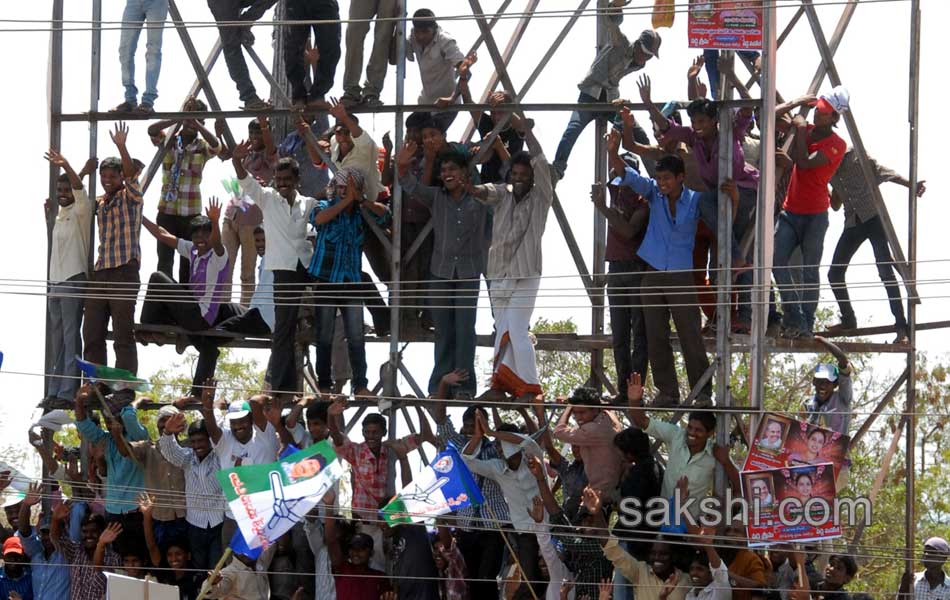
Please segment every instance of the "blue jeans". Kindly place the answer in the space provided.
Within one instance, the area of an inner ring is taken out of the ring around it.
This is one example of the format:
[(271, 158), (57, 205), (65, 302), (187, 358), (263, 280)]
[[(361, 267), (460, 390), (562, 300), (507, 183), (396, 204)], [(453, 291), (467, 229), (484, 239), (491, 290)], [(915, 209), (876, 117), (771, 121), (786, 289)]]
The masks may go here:
[[(750, 188), (739, 188), (739, 202), (732, 225), (732, 235), (733, 239), (731, 249), (732, 264), (736, 265), (739, 261), (747, 261), (750, 256), (743, 256), (741, 252), (741, 242), (750, 226), (754, 226), (753, 213), (757, 199), (757, 190)], [(753, 282), (753, 271), (746, 271), (738, 276), (736, 283), (739, 290), (737, 318), (740, 322), (749, 323), (751, 319), (750, 289)], [(700, 204), (701, 217), (706, 225), (716, 234), (718, 233), (718, 192), (705, 192), (701, 195)], [(713, 281), (717, 280), (718, 274), (714, 272)]]
[(617, 376), (617, 387), (621, 397), (626, 397), (626, 383), (633, 372), (639, 373), (644, 381), (646, 379), (648, 364), (648, 354), (646, 328), (639, 290), (645, 265), (639, 260), (608, 261), (608, 275), (607, 290), (612, 346)]
[(195, 568), (203, 571), (213, 569), (222, 554), (222, 524), (207, 528), (201, 528), (189, 523), (187, 523), (187, 536), (190, 547), (192, 564)]
[[(567, 127), (557, 148), (553, 165), (562, 177), (566, 170), (568, 159), (576, 142), (580, 135), (590, 122), (598, 118), (609, 119), (618, 128), (622, 127), (616, 110), (608, 103), (603, 111), (573, 111)], [(596, 98), (586, 93), (580, 92), (577, 103), (588, 103), (607, 102), (606, 92), (602, 93), (600, 98)], [(649, 143), (646, 133), (638, 125), (637, 129), (641, 132), (644, 139), (643, 143)], [(639, 134), (637, 140), (640, 141)]]
[(334, 286), (333, 290), (339, 292), (340, 296), (318, 296), (317, 301), (317, 349), (316, 353), (318, 384), (320, 388), (332, 388), (332, 359), (334, 331), (337, 310), (342, 314), (345, 335), (347, 342), (348, 354), (353, 375), (351, 384), (354, 390), (366, 387), (368, 382), (366, 375), (367, 370), (363, 326), (363, 300), (354, 296), (355, 287), (345, 286)]
[(53, 357), (51, 365), (52, 369), (48, 382), (46, 396), (72, 401), (80, 385), (79, 370), (74, 358), (82, 355), (81, 325), (83, 314), (83, 301), (81, 297), (86, 281), (86, 274), (78, 274), (65, 282), (51, 284), (49, 290), (50, 295), (48, 303), (51, 347)]
[[(822, 257), (824, 237), (828, 226), (828, 212), (805, 215), (796, 214), (783, 210), (780, 214), (775, 231), (774, 254), (774, 276), (780, 290), (783, 313), (783, 324), (786, 329), (813, 332), (819, 292), (819, 264)], [(789, 267), (789, 260), (796, 248), (800, 248), (802, 255), (802, 267)], [(801, 282), (801, 286), (795, 285), (796, 280)]]
[(153, 26), (147, 29), (146, 56), (146, 88), (142, 98), (142, 104), (152, 106), (158, 96), (157, 87), (161, 66), (161, 51), (163, 31), (163, 24), (167, 16), (168, 0), (127, 0), (122, 19), (125, 29), (121, 31), (119, 50), (122, 82), (125, 89), (125, 100), (134, 106), (137, 102), (138, 92), (135, 83), (135, 68), (134, 61), (137, 45), (143, 22), (147, 22)]
[[(719, 54), (719, 50), (704, 50), (703, 54), (705, 61), (705, 69), (710, 82), (710, 89), (712, 93), (712, 98), (717, 100), (719, 91), (720, 77), (718, 64)], [(756, 51), (744, 50), (746, 51), (737, 51), (737, 54), (746, 58), (751, 61), (755, 61), (760, 54)]]
[(443, 376), (456, 369), (466, 369), (469, 373), (469, 380), (460, 384), (460, 389), (474, 394), (476, 390), (476, 381), (474, 365), (476, 342), (476, 333), (475, 329), (480, 281), (476, 278), (469, 280), (459, 280), (443, 279), (433, 275), (430, 290), (432, 302), (437, 308), (432, 308), (432, 314), (435, 325), (434, 366), (428, 385), (429, 394), (435, 393)]

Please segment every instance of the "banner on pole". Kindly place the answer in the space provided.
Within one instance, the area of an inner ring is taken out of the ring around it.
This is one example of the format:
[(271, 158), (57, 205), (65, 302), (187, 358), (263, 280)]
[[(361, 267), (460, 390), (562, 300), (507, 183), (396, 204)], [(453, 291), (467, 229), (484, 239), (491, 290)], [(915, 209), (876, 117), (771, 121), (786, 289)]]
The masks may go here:
[(763, 0), (690, 0), (688, 19), (688, 44), (689, 48), (728, 50), (761, 50), (763, 42)]

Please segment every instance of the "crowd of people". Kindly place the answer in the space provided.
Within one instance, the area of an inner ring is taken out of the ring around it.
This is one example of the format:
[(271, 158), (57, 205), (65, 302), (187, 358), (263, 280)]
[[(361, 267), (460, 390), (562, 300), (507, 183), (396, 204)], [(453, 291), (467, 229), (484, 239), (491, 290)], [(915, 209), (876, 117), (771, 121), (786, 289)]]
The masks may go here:
[[(327, 441), (350, 467), (351, 499), (335, 489), (301, 522), (257, 558), (239, 553), (207, 582), (209, 598), (421, 599), (514, 598), (776, 599), (845, 598), (859, 563), (829, 547), (750, 549), (741, 525), (668, 531), (609, 523), (623, 498), (709, 497), (718, 466), (738, 496), (740, 476), (727, 448), (714, 444), (717, 421), (703, 335), (718, 322), (699, 299), (718, 226), (720, 196), (731, 199), (734, 271), (709, 278), (735, 277), (741, 291), (731, 303), (733, 333), (748, 333), (750, 316), (748, 257), (741, 250), (755, 220), (759, 173), (753, 109), (732, 110), (733, 173), (721, 181), (718, 166), (720, 108), (699, 78), (704, 64), (714, 87), (719, 82), (715, 55), (699, 56), (687, 70), (689, 105), (655, 106), (649, 76), (638, 79), (640, 98), (648, 106), (655, 144), (620, 97), (620, 79), (658, 62), (662, 36), (652, 28), (630, 37), (621, 29), (623, 0), (610, 2), (607, 40), (579, 85), (579, 103), (602, 103), (602, 111), (573, 113), (550, 164), (528, 120), (507, 110), (513, 99), (503, 91), (489, 96), (489, 112), (470, 111), (482, 139), (471, 144), (448, 141), (461, 104), (474, 104), (468, 84), (478, 56), (465, 54), (428, 8), (414, 12), (406, 55), (418, 64), (425, 111), (408, 115), (401, 149), (384, 136), (381, 149), (351, 109), (380, 106), (398, 2), (352, 2), (346, 36), (344, 96), (327, 100), (342, 52), (339, 8), (334, 0), (286, 0), (286, 19), (321, 23), (284, 26), (285, 65), (299, 119), (296, 129), (278, 143), (265, 116), (250, 121), (246, 141), (229, 144), (222, 119), (209, 129), (203, 119), (161, 120), (147, 128), (162, 157), (162, 187), (154, 220), (146, 215), (140, 175), (145, 166), (127, 151), (129, 128), (120, 121), (110, 133), (119, 157), (88, 161), (78, 173), (56, 148), (46, 158), (62, 170), (53, 207), (49, 299), (55, 365), (42, 406), (70, 410), (87, 453), (36, 444), (51, 478), (32, 484), (22, 502), (6, 508), (0, 598), (81, 600), (105, 597), (105, 569), (177, 585), (182, 599), (193, 599), (239, 528), (214, 475), (220, 469), (274, 462), (282, 450)], [(846, 224), (828, 277), (842, 312), (838, 334), (857, 327), (844, 280), (848, 260), (870, 238), (895, 319), (898, 343), (906, 342), (907, 327), (888, 244), (857, 156), (833, 130), (851, 101), (839, 86), (818, 97), (805, 96), (777, 108), (777, 147), (791, 136), (790, 152), (778, 151), (780, 208), (775, 233), (775, 278), (781, 302), (771, 302), (770, 335), (814, 339), (838, 361), (815, 368), (813, 397), (801, 407), (807, 421), (848, 436), (851, 418), (851, 365), (838, 346), (814, 334), (821, 257), (830, 209), (844, 206)], [(530, 326), (542, 275), (542, 242), (549, 210), (577, 138), (597, 118), (613, 122), (606, 146), (613, 183), (592, 185), (592, 206), (607, 219), (607, 288), (618, 394), (613, 399), (580, 387), (562, 404), (545, 403)], [(433, 364), (419, 434), (384, 442), (390, 422), (381, 411), (362, 418), (362, 442), (350, 441), (344, 421), (346, 382), (352, 398), (370, 400), (363, 309), (369, 309), (376, 335), (389, 335), (389, 307), (363, 264), (363, 255), (380, 283), (394, 280), (385, 249), (392, 240), (391, 196), (397, 181), (403, 193), (400, 321), (407, 337), (434, 330)], [(82, 383), (77, 358), (105, 366), (110, 321), (116, 368), (137, 373), (137, 344), (162, 343), (161, 326), (181, 327), (198, 353), (191, 393), (158, 411), (156, 440), (142, 424), (134, 391)], [(377, 514), (395, 493), (396, 465), (403, 485), (413, 478), (408, 456), (425, 445), (457, 448), (486, 500), (435, 522), (389, 526)], [(214, 376), (222, 338), (214, 332), (272, 338), (266, 393), (216, 405)], [(161, 28), (148, 27), (146, 89), (139, 104), (133, 65), (138, 29), (123, 28), (120, 56), (126, 95), (117, 112), (153, 113), (161, 59)], [(246, 110), (266, 109), (252, 84), (241, 48), (254, 42), (250, 29), (221, 24), (223, 55)], [(902, 592), (950, 600), (950, 584), (942, 570), (950, 547), (936, 536), (924, 542), (924, 572), (902, 582)], [(481, 277), (487, 282), (495, 322), (491, 383), (480, 391), (475, 371), (476, 317)], [(683, 353), (689, 388), (685, 425), (667, 422), (645, 409), (643, 384), (652, 373), (652, 410), (683, 405), (671, 342), (671, 318)], [(204, 200), (202, 172), (213, 159), (231, 162), (237, 183), (234, 198)], [(300, 397), (295, 345), (302, 332), (315, 339), (318, 395)], [(277, 2), (208, 0), (216, 21), (253, 21)], [(137, 327), (142, 225), (157, 241), (158, 271), (149, 276)], [(125, 23), (164, 22), (167, 2), (127, 2)], [(98, 169), (103, 195), (90, 200), (82, 181)], [(362, 86), (363, 41), (375, 16), (373, 45)], [(911, 183), (874, 162), (879, 182)], [(93, 218), (99, 235), (96, 262), (88, 269)], [(240, 302), (233, 302), (232, 283), (240, 254)], [(45, 497), (54, 500), (36, 522), (32, 508)], [(192, 96), (183, 109), (205, 113), (205, 103)], [(446, 409), (464, 406), (459, 430)], [(497, 408), (508, 403), (519, 416), (505, 419)], [(802, 116), (814, 105), (812, 125)], [(799, 250), (802, 267), (789, 266)]]

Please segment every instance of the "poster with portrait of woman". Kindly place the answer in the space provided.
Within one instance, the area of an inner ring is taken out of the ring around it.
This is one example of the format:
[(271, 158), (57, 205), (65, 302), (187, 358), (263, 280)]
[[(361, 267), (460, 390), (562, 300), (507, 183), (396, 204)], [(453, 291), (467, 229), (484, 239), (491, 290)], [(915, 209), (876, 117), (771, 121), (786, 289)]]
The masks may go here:
[(741, 475), (744, 498), (749, 508), (747, 531), (750, 546), (760, 546), (774, 543), (801, 542), (835, 538), (842, 536), (842, 530), (836, 519), (836, 498), (834, 468), (832, 463), (753, 471), (744, 471)]
[(774, 413), (765, 413), (759, 424), (742, 470), (752, 471), (790, 466), (812, 465), (829, 462), (834, 465), (835, 477), (840, 471), (842, 466), (851, 464), (847, 457), (850, 438), (837, 432), (786, 416)]

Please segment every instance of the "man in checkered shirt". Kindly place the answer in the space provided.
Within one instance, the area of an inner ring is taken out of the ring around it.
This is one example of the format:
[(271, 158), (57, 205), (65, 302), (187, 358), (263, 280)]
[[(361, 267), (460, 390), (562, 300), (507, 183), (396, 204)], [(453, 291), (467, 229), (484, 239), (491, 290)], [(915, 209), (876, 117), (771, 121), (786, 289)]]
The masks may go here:
[[(912, 600), (950, 600), (950, 578), (942, 568), (950, 555), (950, 545), (945, 539), (938, 537), (931, 537), (925, 541), (921, 561), (925, 570), (912, 576), (910, 572), (905, 572), (900, 583), (899, 597), (912, 593)], [(913, 587), (911, 592), (911, 584), (913, 576)]]

